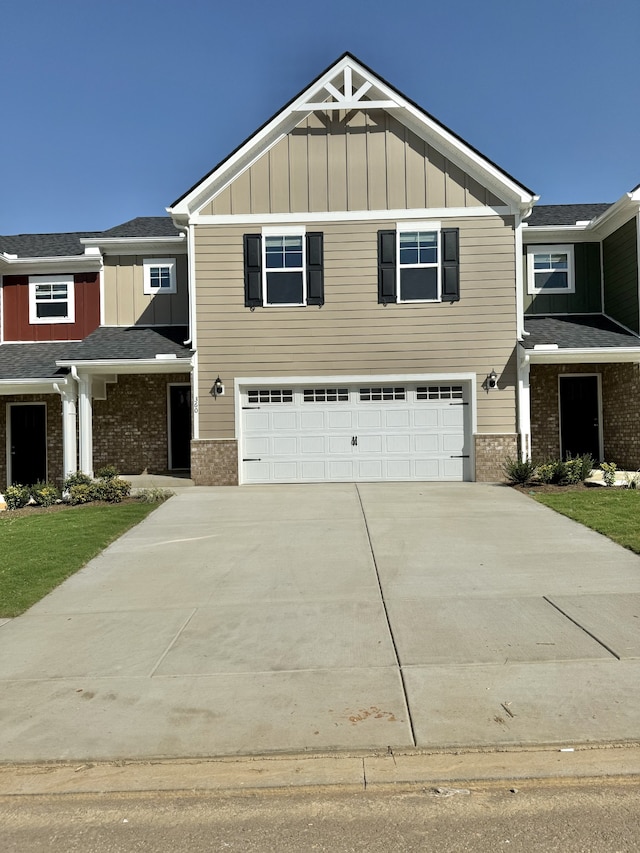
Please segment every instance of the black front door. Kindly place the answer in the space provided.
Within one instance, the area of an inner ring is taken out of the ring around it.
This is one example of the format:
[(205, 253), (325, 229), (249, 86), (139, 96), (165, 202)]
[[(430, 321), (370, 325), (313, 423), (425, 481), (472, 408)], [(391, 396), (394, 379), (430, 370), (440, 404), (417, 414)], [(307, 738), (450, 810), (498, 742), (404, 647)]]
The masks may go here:
[(46, 404), (10, 405), (10, 450), (11, 482), (14, 484), (31, 485), (39, 481), (45, 481), (47, 476), (46, 423)]
[(169, 443), (169, 469), (190, 469), (191, 415), (191, 390), (189, 385), (169, 385), (169, 399), (170, 413), (169, 422), (170, 426)]
[(560, 376), (560, 385), (561, 452), (564, 459), (590, 453), (596, 462), (601, 459), (599, 414), (598, 376)]

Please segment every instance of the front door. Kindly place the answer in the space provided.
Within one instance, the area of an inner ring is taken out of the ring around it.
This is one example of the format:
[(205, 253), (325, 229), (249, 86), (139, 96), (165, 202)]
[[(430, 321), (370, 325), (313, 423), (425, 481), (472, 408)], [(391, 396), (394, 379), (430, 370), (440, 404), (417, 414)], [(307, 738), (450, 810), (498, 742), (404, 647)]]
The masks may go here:
[(190, 469), (191, 412), (191, 389), (189, 385), (183, 384), (171, 384), (169, 388), (169, 469)]
[(580, 376), (560, 376), (560, 413), (561, 435), (561, 452), (564, 459), (590, 453), (596, 462), (601, 460), (599, 386), (598, 375), (582, 375)]
[(10, 404), (9, 457), (9, 479), (12, 484), (30, 485), (47, 479), (46, 416), (46, 404)]

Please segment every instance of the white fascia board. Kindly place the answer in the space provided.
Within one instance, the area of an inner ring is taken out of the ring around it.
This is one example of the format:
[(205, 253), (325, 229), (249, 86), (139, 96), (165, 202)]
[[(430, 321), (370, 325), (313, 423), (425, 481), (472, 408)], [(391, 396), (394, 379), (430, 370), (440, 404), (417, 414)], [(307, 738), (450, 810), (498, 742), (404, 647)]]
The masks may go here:
[(476, 373), (470, 372), (459, 373), (443, 372), (429, 372), (421, 373), (385, 374), (381, 373), (367, 374), (323, 374), (262, 376), (256, 377), (245, 377), (235, 376), (234, 381), (237, 387), (243, 387), (249, 385), (257, 385), (261, 386), (286, 384), (297, 386), (320, 382), (324, 384), (340, 385), (351, 384), (394, 383), (456, 381), (476, 381)]
[(604, 239), (620, 227), (633, 216), (637, 214), (640, 207), (640, 196), (636, 193), (627, 193), (603, 213), (593, 221), (592, 226), (593, 230), (596, 231), (599, 239)]
[(82, 238), (80, 242), (88, 249), (97, 248), (103, 250), (105, 254), (134, 255), (140, 254), (155, 253), (185, 254), (187, 250), (185, 235), (181, 234), (174, 237), (122, 238)]
[[(384, 101), (387, 109), (398, 109), (405, 124), (462, 168), (470, 172), (481, 183), (487, 185), (499, 197), (506, 196), (510, 202), (516, 202), (521, 212), (529, 210), (539, 197), (531, 194), (483, 157), (392, 89), (350, 57), (346, 56), (339, 61), (231, 156), (199, 184), (174, 207), (166, 209), (176, 220), (196, 213), (239, 174), (302, 121), (317, 106), (311, 101), (316, 94), (322, 93), (322, 101), (328, 93), (325, 86), (348, 67), (371, 85)], [(371, 101), (358, 101), (357, 109), (374, 108)]]
[(102, 264), (102, 256), (92, 254), (90, 255), (56, 256), (52, 257), (11, 257), (3, 255), (0, 259), (0, 267), (5, 263), (10, 272), (24, 271), (32, 274), (51, 273), (57, 270), (67, 273), (91, 271), (100, 271)]
[(533, 364), (591, 363), (640, 362), (640, 345), (636, 347), (623, 347), (567, 349), (545, 350), (525, 350), (525, 359)]
[(56, 386), (62, 388), (66, 386), (68, 382), (67, 378), (59, 377), (55, 379), (47, 378), (35, 379), (4, 379), (0, 380), (0, 395), (27, 395), (47, 393), (57, 393)]
[(192, 217), (191, 223), (195, 225), (260, 225), (292, 223), (299, 224), (362, 221), (410, 220), (470, 218), (514, 215), (517, 211), (507, 206), (493, 207), (485, 206), (483, 207), (407, 209), (351, 211), (313, 212), (308, 213), (242, 214), (215, 215), (197, 214)]
[(523, 242), (526, 246), (527, 244), (550, 243), (569, 243), (590, 242), (599, 241), (599, 236), (595, 234), (591, 225), (587, 226), (526, 226), (526, 222), (523, 231)]
[(64, 360), (56, 361), (56, 366), (70, 368), (75, 367), (79, 373), (90, 374), (101, 374), (106, 372), (116, 375), (120, 374), (190, 372), (192, 365), (192, 358), (168, 358), (162, 358), (131, 360), (117, 359), (91, 360), (84, 361), (78, 360)]

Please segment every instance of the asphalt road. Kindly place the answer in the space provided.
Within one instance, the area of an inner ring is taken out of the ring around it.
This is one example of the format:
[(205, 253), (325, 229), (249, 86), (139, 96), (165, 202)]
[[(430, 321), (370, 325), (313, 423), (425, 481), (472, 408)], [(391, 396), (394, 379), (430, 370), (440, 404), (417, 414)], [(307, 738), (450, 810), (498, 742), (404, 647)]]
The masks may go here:
[(202, 851), (244, 851), (250, 853), (314, 851), (388, 853), (407, 851), (437, 851), (441, 853), (472, 851), (550, 851), (602, 853), (636, 851), (640, 845), (640, 778), (623, 780), (551, 782), (527, 782), (512, 790), (504, 783), (474, 785), (464, 789), (416, 787), (408, 791), (265, 791), (238, 795), (182, 793), (63, 795), (0, 798), (3, 853), (45, 853), (163, 851), (198, 853)]

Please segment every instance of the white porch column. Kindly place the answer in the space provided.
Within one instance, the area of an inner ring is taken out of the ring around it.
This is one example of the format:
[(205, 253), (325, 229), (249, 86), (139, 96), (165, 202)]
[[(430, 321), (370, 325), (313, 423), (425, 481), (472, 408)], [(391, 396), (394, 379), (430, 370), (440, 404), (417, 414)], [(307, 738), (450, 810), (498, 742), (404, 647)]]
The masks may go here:
[(79, 430), (79, 469), (88, 476), (93, 476), (93, 445), (92, 422), (92, 379), (90, 375), (78, 374), (74, 366), (71, 373), (78, 384), (78, 408)]
[(74, 385), (58, 389), (62, 400), (62, 425), (63, 447), (63, 480), (78, 470), (77, 441), (77, 389)]
[(521, 458), (524, 460), (531, 458), (531, 427), (530, 404), (530, 364), (523, 346), (518, 344), (518, 429), (520, 437), (521, 449)]

